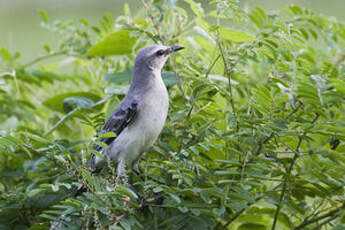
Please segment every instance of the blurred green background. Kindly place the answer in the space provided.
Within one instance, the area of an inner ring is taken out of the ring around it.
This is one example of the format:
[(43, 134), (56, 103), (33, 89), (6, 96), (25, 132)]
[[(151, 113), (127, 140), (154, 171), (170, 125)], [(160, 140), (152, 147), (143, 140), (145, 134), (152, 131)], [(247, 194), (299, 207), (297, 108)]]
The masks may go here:
[[(122, 14), (123, 10), (123, 4), (127, 1), (133, 13), (138, 12), (140, 4), (140, 0), (50, 0), (0, 0), (0, 48), (5, 47), (11, 51), (19, 51), (22, 55), (22, 60), (26, 60), (45, 52), (42, 48), (44, 44), (50, 44), (53, 48), (56, 41), (53, 34), (40, 27), (40, 17), (38, 10), (45, 10), (48, 14), (50, 20), (61, 20), (85, 18), (90, 24), (96, 24), (102, 15), (109, 13), (114, 16)], [(240, 2), (246, 10), (258, 6), (268, 10), (277, 10), (291, 4), (296, 4), (330, 16), (334, 16), (338, 19), (345, 21), (345, 0), (253, 0), (244, 0)], [(208, 0), (201, 1), (206, 8)]]

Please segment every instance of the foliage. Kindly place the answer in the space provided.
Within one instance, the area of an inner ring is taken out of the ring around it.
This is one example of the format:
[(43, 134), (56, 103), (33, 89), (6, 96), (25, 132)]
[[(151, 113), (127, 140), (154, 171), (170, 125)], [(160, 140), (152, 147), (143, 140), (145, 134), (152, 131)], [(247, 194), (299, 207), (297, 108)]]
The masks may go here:
[[(124, 5), (124, 15), (113, 19), (109, 14), (103, 17), (98, 26), (89, 25), (86, 20), (51, 22), (46, 14), (42, 12), (42, 26), (60, 37), (57, 47), (44, 46), (47, 54), (28, 63), (21, 63), (20, 54), (2, 48), (0, 68), (0, 172), (0, 229), (113, 229), (340, 229), (344, 229), (345, 145), (344, 113), (345, 85), (345, 25), (336, 20), (293, 5), (279, 12), (269, 13), (257, 8), (247, 12), (240, 8), (237, 1), (211, 1), (206, 7), (192, 0), (176, 1), (171, 0), (143, 1), (141, 14), (133, 17), (128, 6)], [(88, 162), (97, 138), (93, 136), (123, 97), (128, 87), (135, 53), (145, 45), (159, 42), (168, 45), (184, 45), (186, 49), (170, 59), (163, 75), (169, 90), (170, 100), (169, 116), (161, 136), (150, 152), (139, 162), (144, 181), (129, 170), (130, 181), (144, 200), (140, 203), (133, 192), (119, 182), (112, 163), (98, 176), (91, 175), (88, 169)], [(88, 188), (87, 193), (74, 197), (74, 189), (82, 184)], [(162, 204), (157, 203), (157, 192), (165, 196)], [(41, 62), (51, 57), (60, 57), (57, 61)]]

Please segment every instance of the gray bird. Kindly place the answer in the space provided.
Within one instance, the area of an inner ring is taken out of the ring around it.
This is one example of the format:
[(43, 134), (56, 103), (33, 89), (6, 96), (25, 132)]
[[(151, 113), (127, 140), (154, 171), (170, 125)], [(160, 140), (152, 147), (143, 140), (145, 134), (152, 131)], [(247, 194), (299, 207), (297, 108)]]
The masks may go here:
[[(100, 136), (107, 132), (112, 132), (116, 134), (116, 137), (104, 138), (100, 140), (107, 144), (109, 148), (104, 148), (98, 145), (94, 148), (104, 156), (117, 161), (117, 174), (122, 180), (126, 181), (125, 166), (131, 167), (133, 171), (139, 175), (138, 161), (141, 155), (149, 150), (159, 135), (164, 125), (167, 116), (169, 104), (168, 92), (161, 77), (161, 70), (171, 53), (185, 48), (181, 46), (175, 46), (169, 47), (155, 44), (142, 48), (137, 54), (135, 59), (134, 70), (129, 90), (127, 94), (104, 125), (100, 133)], [(93, 155), (90, 166), (93, 171), (98, 170), (104, 161), (96, 155)]]

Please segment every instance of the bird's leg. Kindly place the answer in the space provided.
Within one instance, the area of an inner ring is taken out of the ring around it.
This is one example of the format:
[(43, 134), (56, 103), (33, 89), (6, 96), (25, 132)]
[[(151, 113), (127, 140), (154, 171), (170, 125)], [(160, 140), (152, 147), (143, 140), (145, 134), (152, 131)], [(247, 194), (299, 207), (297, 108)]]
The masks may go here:
[(137, 197), (137, 201), (140, 202), (141, 202), (142, 198), (141, 197), (137, 192), (129, 183), (127, 179), (126, 173), (125, 170), (125, 164), (124, 160), (120, 160), (118, 161), (117, 172), (118, 176), (123, 184), (125, 184)]
[(132, 171), (143, 181), (145, 181), (145, 179), (142, 175), (139, 169), (139, 161), (137, 160), (138, 161), (134, 161), (134, 163), (132, 165)]
[(165, 198), (164, 195), (163, 196), (161, 192), (154, 192), (155, 198), (155, 204), (158, 205), (162, 205), (164, 201)]
[(125, 164), (124, 160), (119, 160), (118, 163), (117, 170), (117, 174), (123, 184), (127, 185), (128, 183), (128, 181), (126, 175), (125, 168)]
[[(137, 176), (141, 178), (142, 181), (145, 181), (145, 179), (140, 172), (139, 167), (139, 160), (137, 160), (133, 162), (132, 167), (132, 171), (137, 174)], [(160, 192), (154, 192), (154, 196), (155, 204), (160, 205), (162, 204), (165, 198), (164, 197)]]

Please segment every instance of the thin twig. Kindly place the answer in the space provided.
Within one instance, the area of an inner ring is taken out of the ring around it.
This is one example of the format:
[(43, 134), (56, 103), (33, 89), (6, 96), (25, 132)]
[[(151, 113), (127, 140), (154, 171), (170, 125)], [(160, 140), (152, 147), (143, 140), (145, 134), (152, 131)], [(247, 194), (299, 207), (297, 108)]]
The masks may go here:
[(147, 15), (150, 19), (152, 23), (158, 34), (158, 37), (161, 42), (163, 42), (163, 40), (161, 36), (161, 33), (160, 24), (156, 22), (156, 21), (153, 14), (151, 14), (150, 9), (150, 8), (145, 1), (146, 0), (141, 0), (142, 3), (145, 9)]
[(79, 107), (78, 107), (74, 109), (69, 112), (65, 115), (50, 129), (44, 134), (44, 136), (48, 136), (50, 134), (62, 123), (68, 118), (72, 115), (79, 110)]
[(266, 137), (262, 142), (260, 142), (258, 147), (254, 154), (254, 155), (258, 156), (261, 151), (264, 144), (265, 145), (270, 139), (274, 137), (274, 132), (273, 132), (269, 135), (271, 136)]
[(311, 218), (313, 218), (323, 212), (323, 210), (318, 211), (318, 209), (322, 208), (323, 204), (324, 206), (325, 199), (321, 200), (320, 204), (313, 210), (311, 214), (306, 217), (303, 221), (307, 221)]
[(319, 224), (314, 228), (310, 229), (313, 230), (320, 230), (323, 225), (327, 224), (337, 218), (338, 218), (338, 215), (335, 215), (333, 216)]
[[(50, 134), (61, 124), (68, 118), (80, 109), (81, 108), (77, 107), (69, 112), (65, 115), (50, 129), (44, 134), (44, 136), (48, 136)], [(93, 108), (99, 105), (104, 103), (112, 97), (112, 95), (109, 95), (95, 103), (90, 107)]]
[[(225, 230), (226, 228), (227, 230), (227, 226), (238, 218), (243, 212), (247, 210), (247, 208), (242, 208), (240, 211), (236, 212), (234, 216), (223, 226)], [(247, 202), (247, 206), (250, 206), (256, 203), (262, 199), (267, 195), (264, 194), (260, 196), (255, 199), (254, 202), (248, 203)], [(272, 191), (274, 191), (278, 188), (279, 188), (281, 184), (279, 184), (273, 188)]]
[(291, 116), (297, 112), (304, 104), (302, 102), (298, 101), (299, 102), (298, 106), (296, 106), (294, 110), (293, 110), (287, 115), (285, 119), (287, 119), (291, 118)]
[(207, 79), (211, 71), (215, 65), (216, 63), (219, 59), (221, 56), (220, 55), (220, 53), (210, 65), (209, 68), (208, 67), (206, 74), (205, 72), (205, 76)]
[(174, 66), (173, 70), (177, 79), (178, 83), (178, 87), (181, 92), (182, 96), (182, 99), (183, 97), (185, 103), (187, 103), (188, 100), (185, 94), (183, 87), (183, 83), (180, 74), (179, 76), (176, 70), (176, 65), (175, 58), (172, 60), (174, 60), (173, 64)]
[[(226, 227), (236, 219), (246, 210), (248, 209), (246, 208), (242, 208), (241, 210), (236, 213), (235, 214), (229, 221), (229, 222), (226, 223), (225, 227)], [(265, 195), (264, 195), (257, 197), (254, 201), (254, 202), (246, 204), (249, 206), (259, 201), (265, 197)]]
[(219, 40), (217, 43), (217, 44), (221, 54), (221, 56), (223, 60), (225, 71), (226, 75), (228, 79), (229, 92), (230, 96), (230, 103), (233, 111), (236, 115), (236, 109), (234, 105), (233, 95), (232, 90), (231, 77), (233, 69), (232, 71), (232, 69), (228, 67), (224, 52), (223, 48)]
[[(219, 7), (219, 3), (217, 6), (217, 10), (216, 21), (218, 28), (216, 33), (217, 37), (216, 42), (220, 52), (224, 65), (225, 73), (228, 79), (229, 93), (230, 98), (229, 98), (233, 113), (236, 114), (236, 109), (234, 104), (232, 88), (232, 84), (231, 81), (233, 69), (230, 67), (228, 65), (221, 42), (220, 35), (220, 30), (219, 28), (220, 24), (220, 20), (219, 15), (220, 14)], [(236, 123), (236, 128), (237, 132), (239, 130), (238, 123), (237, 121)]]
[(21, 69), (24, 69), (45, 59), (62, 55), (66, 55), (69, 54), (65, 51), (60, 51), (62, 52), (58, 52), (42, 56), (35, 59), (21, 66)]
[[(302, 134), (303, 135), (298, 137), (298, 143), (295, 152), (294, 156), (286, 173), (286, 175), (284, 179), (282, 191), (280, 196), (279, 203), (276, 210), (272, 226), (272, 230), (275, 230), (276, 224), (278, 219), (279, 213), (282, 207), (282, 204), (286, 190), (288, 182), (288, 180), (292, 171), (294, 165), (296, 161), (299, 156), (299, 149), (301, 145), (303, 139), (301, 138), (306, 134), (305, 132)], [(314, 124), (317, 120), (319, 117), (319, 115), (318, 112), (311, 122), (311, 124)]]
[(276, 210), (272, 226), (272, 230), (274, 230), (275, 229), (278, 218), (278, 216), (282, 206), (282, 204), (286, 190), (287, 186), (287, 182), (289, 178), (294, 165), (299, 155), (299, 149), (301, 145), (302, 141), (302, 137), (298, 137), (298, 143), (296, 148), (296, 152), (291, 162), (287, 172), (284, 180), (283, 185), (282, 191), (279, 199), (279, 203)]
[[(191, 115), (194, 108), (194, 106), (195, 102), (193, 102), (189, 110), (188, 111), (188, 112), (184, 121), (183, 124), (187, 124), (186, 123), (190, 118)], [(179, 139), (179, 144), (178, 153), (182, 153), (181, 152), (183, 145), (183, 135), (181, 135)], [(184, 133), (186, 130), (185, 125), (183, 131)]]
[(345, 61), (345, 54), (341, 55), (341, 56), (337, 62), (336, 62), (335, 66), (338, 67), (341, 63)]
[(249, 152), (248, 150), (245, 156), (245, 159), (244, 159), (241, 171), (241, 175), (240, 182), (241, 184), (243, 182), (244, 174), (247, 162), (248, 160)]
[(301, 224), (294, 228), (294, 230), (300, 230), (304, 229), (305, 226), (312, 224), (321, 220), (329, 217), (334, 216), (338, 217), (338, 212), (343, 209), (345, 208), (345, 204), (344, 202), (341, 206), (325, 214), (312, 218), (313, 219), (303, 221)]
[[(270, 142), (270, 139), (274, 137), (274, 132), (272, 132), (269, 136), (265, 138), (262, 142), (257, 145), (259, 145), (254, 154), (255, 155), (261, 154), (259, 153), (261, 152), (263, 145), (265, 145), (269, 140)], [(292, 118), (290, 117), (297, 112), (304, 104), (301, 102), (299, 102), (298, 106), (294, 107), (296, 108), (292, 110), (285, 118), (286, 119)]]

